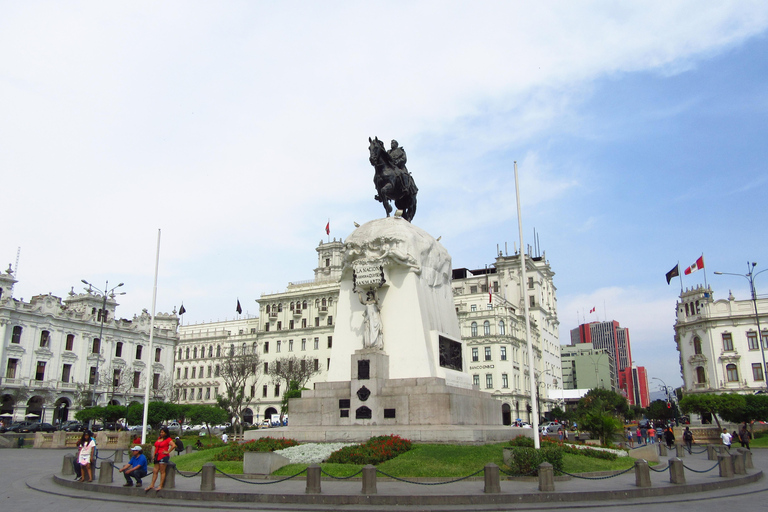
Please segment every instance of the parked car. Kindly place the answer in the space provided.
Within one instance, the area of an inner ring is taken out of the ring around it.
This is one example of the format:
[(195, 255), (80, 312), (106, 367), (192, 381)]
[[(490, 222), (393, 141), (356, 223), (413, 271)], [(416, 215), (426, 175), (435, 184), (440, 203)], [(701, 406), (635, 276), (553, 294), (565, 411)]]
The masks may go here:
[(540, 426), (540, 432), (545, 435), (557, 433), (563, 429), (563, 425), (557, 422), (548, 422)]
[(69, 420), (64, 422), (60, 425), (59, 429), (66, 432), (82, 432), (85, 427), (81, 422), (73, 420)]
[(8, 431), (18, 433), (26, 433), (30, 432), (30, 428), (32, 427), (33, 423), (28, 421), (20, 421), (12, 424)]
[(9, 432), (10, 432), (13, 427), (17, 426), (20, 422), (16, 421), (17, 422), (6, 422), (4, 426), (0, 429), (0, 433)]
[(48, 433), (53, 433), (56, 429), (53, 425), (49, 423), (45, 423), (35, 422), (29, 428), (29, 432), (36, 432), (40, 431)]

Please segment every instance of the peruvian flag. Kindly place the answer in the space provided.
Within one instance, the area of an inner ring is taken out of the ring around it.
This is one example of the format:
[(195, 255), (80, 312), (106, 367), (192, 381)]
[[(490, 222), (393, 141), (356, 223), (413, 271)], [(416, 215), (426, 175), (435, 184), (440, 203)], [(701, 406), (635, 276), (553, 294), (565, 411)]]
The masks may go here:
[(330, 234), (330, 225), (329, 220), (325, 228), (327, 236), (328, 235)]
[(589, 312), (590, 314), (595, 312), (596, 310), (596, 308), (594, 307), (592, 308), (591, 308)]
[(704, 268), (704, 264), (703, 255), (701, 257), (697, 259), (695, 263), (686, 269), (684, 272), (685, 275), (689, 275), (692, 273)]

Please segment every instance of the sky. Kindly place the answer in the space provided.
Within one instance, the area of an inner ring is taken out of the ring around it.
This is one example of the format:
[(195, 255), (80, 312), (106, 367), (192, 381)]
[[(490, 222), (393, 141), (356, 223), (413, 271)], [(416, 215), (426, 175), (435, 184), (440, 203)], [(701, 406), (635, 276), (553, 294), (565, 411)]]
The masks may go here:
[(555, 274), (561, 343), (569, 342), (569, 331), (583, 321), (611, 319), (630, 329), (633, 360), (670, 386), (682, 385), (673, 329), (680, 280), (667, 285), (664, 274), (679, 262), (681, 271), (703, 254), (706, 268), (682, 279), (685, 287), (709, 283), (716, 298), (749, 298), (746, 279), (713, 275), (714, 270), (743, 273), (749, 260), (768, 267), (765, 231), (768, 147), (768, 4), (762, 1), (677, 1), (673, 2), (333, 2), (148, 2), (0, 2), (0, 160), (3, 224), (0, 261), (17, 269), (16, 299), (49, 292), (63, 298), (84, 279), (98, 286), (123, 284), (118, 316), (128, 318), (151, 306), (158, 233), (161, 229), (157, 312), (169, 312), (185, 303), (184, 324), (233, 319), (238, 298), (246, 314), (257, 315), (260, 294), (284, 291), (289, 281), (311, 280), (328, 221), (332, 239), (345, 239), (359, 224), (385, 215), (374, 195), (367, 137), (400, 141), (419, 190), (415, 224), (442, 240), (456, 267), (481, 268), (493, 262), (497, 246), (519, 247), (513, 165), (518, 164), (525, 244), (533, 243), (534, 230)]

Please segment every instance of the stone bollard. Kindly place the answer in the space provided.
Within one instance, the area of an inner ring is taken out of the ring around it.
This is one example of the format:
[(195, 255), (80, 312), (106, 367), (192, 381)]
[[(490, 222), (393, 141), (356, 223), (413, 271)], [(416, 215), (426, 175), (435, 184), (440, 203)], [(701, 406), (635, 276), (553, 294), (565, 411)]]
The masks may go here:
[(707, 448), (707, 456), (708, 460), (717, 460), (717, 456), (716, 449), (715, 445), (709, 444), (705, 447)]
[(201, 479), (201, 484), (200, 491), (211, 491), (215, 490), (215, 473), (216, 469), (214, 464), (209, 462), (204, 464), (202, 468)]
[(670, 482), (676, 484), (684, 484), (686, 483), (683, 464), (682, 460), (678, 458), (669, 458), (669, 464)]
[(166, 478), (165, 483), (163, 487), (165, 489), (175, 489), (175, 479), (177, 470), (175, 462), (170, 462), (166, 464)]
[(660, 445), (659, 443), (659, 455), (662, 456), (667, 456), (668, 452), (667, 451), (667, 447), (665, 444), (661, 443)]
[(74, 464), (75, 456), (71, 454), (68, 454), (63, 457), (63, 464), (61, 474), (64, 475), (70, 476), (74, 474)]
[(116, 463), (120, 462), (124, 462), (123, 455), (123, 451), (124, 450), (120, 449), (119, 450), (115, 450), (114, 457), (114, 462)]
[(108, 484), (113, 483), (113, 469), (114, 465), (112, 461), (102, 460), (101, 462), (98, 480), (98, 484)]
[(321, 493), (321, 470), (320, 466), (316, 464), (312, 464), (307, 467), (306, 488), (305, 492), (308, 494), (317, 494)]
[(538, 469), (538, 473), (539, 491), (544, 492), (555, 492), (554, 477), (554, 472), (553, 467), (549, 462), (544, 462), (539, 465)]
[(376, 467), (372, 465), (367, 465), (362, 468), (362, 494), (377, 494), (376, 471)]
[(684, 458), (685, 454), (685, 449), (684, 445), (678, 443), (678, 444), (675, 445), (676, 453), (676, 458)]
[(746, 474), (745, 464), (744, 459), (744, 455), (741, 453), (736, 453), (731, 455), (731, 457), (733, 468), (733, 474)]
[(739, 448), (738, 447), (737, 452), (742, 453), (744, 456), (745, 465), (745, 469), (753, 469), (754, 467), (752, 459), (752, 453), (751, 451), (744, 448)]
[(193, 453), (192, 452), (192, 446), (186, 446), (185, 449), (185, 454)]
[(719, 469), (719, 477), (729, 478), (734, 476), (733, 465), (732, 460), (730, 455), (722, 454), (718, 455)]
[(501, 493), (500, 484), (500, 471), (498, 466), (493, 463), (489, 463), (484, 468), (484, 493)]
[(651, 487), (650, 470), (647, 461), (641, 459), (635, 460), (635, 474), (636, 486), (641, 487)]

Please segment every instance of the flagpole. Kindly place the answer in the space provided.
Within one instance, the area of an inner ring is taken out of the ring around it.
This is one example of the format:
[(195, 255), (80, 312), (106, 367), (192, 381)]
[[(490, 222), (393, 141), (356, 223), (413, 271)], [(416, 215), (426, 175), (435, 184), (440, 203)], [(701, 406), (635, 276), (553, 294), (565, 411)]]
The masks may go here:
[(681, 290), (681, 295), (682, 297), (683, 289), (682, 274), (680, 273), (679, 268), (679, 259), (678, 262), (678, 276), (680, 280)]
[(157, 286), (160, 248), (161, 230), (158, 228), (157, 248), (153, 291), (151, 320), (150, 325), (148, 360), (146, 382), (145, 388), (144, 405), (142, 429), (142, 444), (145, 444), (147, 431), (148, 409), (149, 401), (150, 379), (153, 357), (153, 343), (154, 325), (156, 305)]
[[(704, 267), (705, 274), (704, 272), (705, 282), (705, 288), (708, 288), (707, 279), (706, 270), (706, 266), (704, 263), (703, 267)], [(702, 262), (704, 261), (703, 258), (703, 251), (701, 256)]]
[(529, 311), (528, 299), (526, 289), (526, 269), (522, 222), (517, 165), (515, 160), (514, 165), (515, 186), (517, 207), (519, 235), (521, 247), (520, 253), (521, 271), (521, 280), (520, 284), (521, 296), (524, 306), (526, 334), (526, 342), (528, 353), (528, 364), (531, 398), (532, 424), (535, 449), (540, 449), (540, 442), (538, 429), (539, 425), (539, 415), (537, 399), (538, 385), (534, 368), (534, 359), (531, 335)]

